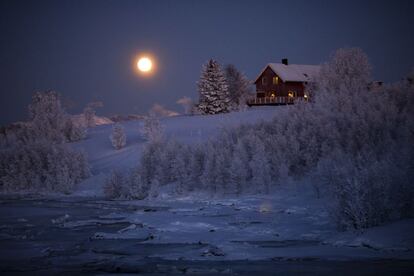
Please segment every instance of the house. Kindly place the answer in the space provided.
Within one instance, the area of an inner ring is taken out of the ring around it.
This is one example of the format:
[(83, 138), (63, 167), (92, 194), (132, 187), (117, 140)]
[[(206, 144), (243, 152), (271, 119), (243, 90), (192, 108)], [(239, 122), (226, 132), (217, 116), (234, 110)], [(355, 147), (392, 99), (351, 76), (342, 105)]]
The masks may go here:
[(254, 82), (256, 86), (256, 97), (248, 100), (248, 105), (270, 105), (293, 104), (294, 100), (298, 98), (308, 99), (308, 95), (306, 93), (306, 84), (313, 81), (314, 78), (319, 74), (320, 66), (314, 65), (310, 65), (288, 64), (288, 59), (282, 59), (282, 63), (270, 63), (263, 69)]

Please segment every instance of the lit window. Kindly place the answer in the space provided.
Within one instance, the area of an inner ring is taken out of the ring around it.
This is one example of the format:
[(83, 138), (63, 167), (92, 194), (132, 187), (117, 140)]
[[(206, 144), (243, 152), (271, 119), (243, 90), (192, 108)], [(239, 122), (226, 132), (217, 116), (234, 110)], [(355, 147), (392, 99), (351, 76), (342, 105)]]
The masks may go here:
[(279, 81), (279, 77), (278, 76), (274, 76), (273, 79), (273, 83), (274, 85), (278, 85)]
[(263, 77), (262, 80), (262, 85), (266, 85), (267, 84), (267, 80), (266, 77)]

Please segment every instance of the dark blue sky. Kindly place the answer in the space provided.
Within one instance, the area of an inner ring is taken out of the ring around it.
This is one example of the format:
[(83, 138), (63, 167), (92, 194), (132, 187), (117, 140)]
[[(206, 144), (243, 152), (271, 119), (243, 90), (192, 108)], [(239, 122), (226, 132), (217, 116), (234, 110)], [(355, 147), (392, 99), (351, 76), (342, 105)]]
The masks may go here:
[[(411, 1), (205, 1), (20, 1), (0, 1), (0, 90), (0, 124), (25, 119), (27, 115), (26, 109), (34, 91), (53, 89), (74, 102), (71, 112), (79, 112), (87, 102), (101, 100), (105, 106), (97, 112), (103, 115), (133, 113), (145, 113), (156, 102), (172, 109), (180, 109), (174, 102), (183, 95), (197, 99), (196, 82), (199, 78), (201, 65), (212, 56), (222, 64), (233, 63), (252, 80), (267, 62), (279, 62), (281, 58), (288, 57), (290, 63), (316, 64), (323, 63), (336, 48), (347, 46), (361, 47), (369, 56), (374, 69), (374, 78), (386, 81), (395, 81), (407, 74), (414, 64), (414, 5)], [(151, 52), (158, 60), (158, 72), (150, 78), (143, 78), (132, 69), (135, 56), (141, 52)]]

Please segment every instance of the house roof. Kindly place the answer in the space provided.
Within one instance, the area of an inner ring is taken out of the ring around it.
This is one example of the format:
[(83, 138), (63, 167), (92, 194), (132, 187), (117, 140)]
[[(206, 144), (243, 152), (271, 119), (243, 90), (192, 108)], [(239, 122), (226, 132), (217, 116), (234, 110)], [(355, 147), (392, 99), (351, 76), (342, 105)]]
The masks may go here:
[(300, 82), (305, 82), (310, 81), (318, 75), (320, 70), (320, 65), (306, 65), (292, 64), (286, 65), (282, 63), (269, 63), (261, 72), (253, 83), (256, 83), (267, 67), (270, 67), (272, 71), (278, 75), (283, 81)]

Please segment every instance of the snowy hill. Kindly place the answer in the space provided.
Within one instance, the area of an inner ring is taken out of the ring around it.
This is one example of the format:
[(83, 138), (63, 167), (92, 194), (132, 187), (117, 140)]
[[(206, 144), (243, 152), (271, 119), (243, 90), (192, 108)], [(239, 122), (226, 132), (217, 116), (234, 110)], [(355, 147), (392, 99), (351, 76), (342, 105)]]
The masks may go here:
[[(120, 122), (125, 129), (127, 137), (127, 142), (126, 147), (120, 150), (113, 149), (109, 137), (112, 130), (112, 125), (108, 124), (103, 124), (88, 130), (88, 135), (86, 139), (72, 145), (77, 149), (81, 149), (87, 153), (94, 174), (109, 173), (111, 169), (126, 169), (131, 168), (137, 165), (143, 145), (147, 142), (139, 130), (142, 129), (143, 121), (128, 121), (126, 122)], [(211, 116), (175, 116), (162, 118), (160, 121), (164, 129), (164, 133), (167, 138), (190, 144), (205, 141), (218, 133), (223, 128), (233, 127), (245, 123), (253, 123), (262, 120), (270, 120), (279, 112), (283, 112), (284, 107), (279, 108), (266, 107), (262, 107), (242, 112), (236, 112)], [(82, 184), (78, 186), (82, 187)]]

